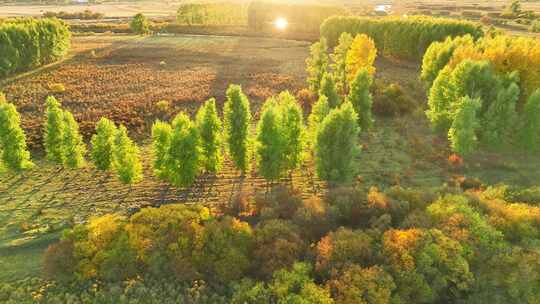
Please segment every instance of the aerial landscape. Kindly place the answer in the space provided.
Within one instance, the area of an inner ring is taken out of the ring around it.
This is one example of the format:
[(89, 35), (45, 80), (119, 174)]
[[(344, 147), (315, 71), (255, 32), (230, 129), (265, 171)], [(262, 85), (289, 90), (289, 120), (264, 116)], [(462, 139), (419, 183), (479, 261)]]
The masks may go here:
[(374, 0), (232, 0), (216, 1), (0, 0), (0, 303), (194, 303), (393, 304), (499, 303), (540, 304), (540, 1)]

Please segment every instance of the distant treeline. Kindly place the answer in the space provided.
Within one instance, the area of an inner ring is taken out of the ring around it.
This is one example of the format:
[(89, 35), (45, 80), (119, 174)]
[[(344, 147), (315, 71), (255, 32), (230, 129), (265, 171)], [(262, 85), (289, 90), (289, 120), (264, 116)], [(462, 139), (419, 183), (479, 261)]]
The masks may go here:
[(311, 32), (313, 31), (318, 32), (320, 27), (324, 20), (331, 16), (338, 15), (349, 15), (348, 10), (341, 6), (321, 5), (313, 4), (309, 5), (301, 4), (294, 4), (276, 3), (261, 1), (252, 1), (248, 9), (248, 24), (251, 29), (262, 30), (278, 18), (283, 18), (287, 20), (289, 24), (289, 28), (292, 30)]
[(61, 19), (74, 19), (89, 20), (102, 19), (104, 16), (104, 14), (98, 12), (94, 12), (90, 10), (86, 9), (84, 11), (78, 12), (68, 12), (62, 11), (58, 12), (48, 11), (43, 14), (44, 17), (49, 18), (55, 17)]
[(69, 48), (70, 42), (70, 31), (65, 23), (55, 18), (35, 19), (29, 17), (24, 19), (8, 19), (0, 22), (0, 76), (5, 76), (15, 72), (38, 66), (52, 62), (60, 58), (65, 55)]
[(353, 35), (362, 33), (367, 35), (374, 39), (378, 50), (382, 51), (383, 54), (409, 59), (421, 59), (426, 50), (432, 42), (444, 40), (447, 37), (454, 37), (469, 34), (475, 38), (481, 37), (483, 33), (480, 25), (472, 22), (442, 18), (420, 17), (398, 18), (394, 17), (382, 18), (378, 19), (361, 17), (345, 16), (335, 16), (327, 19), (321, 26), (321, 37), (325, 38), (330, 46), (336, 46), (339, 37), (342, 33), (347, 32)]
[(181, 24), (194, 25), (238, 25), (247, 26), (251, 29), (258, 31), (273, 27), (273, 22), (278, 18), (283, 18), (287, 20), (289, 25), (288, 30), (293, 31), (318, 32), (321, 24), (326, 18), (335, 15), (347, 15), (348, 11), (344, 7), (338, 6), (274, 3), (262, 1), (253, 1), (249, 5), (241, 4), (224, 3), (192, 4), (184, 4), (178, 9), (177, 16), (177, 22)]

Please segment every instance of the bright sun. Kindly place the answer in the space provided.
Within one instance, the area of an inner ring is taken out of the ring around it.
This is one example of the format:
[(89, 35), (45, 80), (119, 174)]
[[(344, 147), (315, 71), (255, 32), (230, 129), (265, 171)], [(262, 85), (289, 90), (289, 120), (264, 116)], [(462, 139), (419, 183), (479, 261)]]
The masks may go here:
[(274, 22), (276, 28), (280, 30), (284, 30), (288, 25), (288, 24), (287, 20), (281, 17), (278, 17)]

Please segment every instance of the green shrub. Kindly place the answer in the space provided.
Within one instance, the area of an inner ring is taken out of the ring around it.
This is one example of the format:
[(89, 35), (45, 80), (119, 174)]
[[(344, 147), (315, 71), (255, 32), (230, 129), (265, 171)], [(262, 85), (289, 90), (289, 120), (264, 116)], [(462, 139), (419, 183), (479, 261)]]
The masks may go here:
[(375, 82), (373, 105), (373, 113), (383, 116), (397, 116), (409, 113), (415, 110), (418, 106), (415, 101), (411, 98), (399, 84), (393, 83), (387, 85)]
[(142, 13), (139, 13), (134, 16), (132, 20), (130, 21), (129, 26), (132, 32), (136, 34), (143, 35), (147, 34), (150, 32), (149, 23), (147, 19)]

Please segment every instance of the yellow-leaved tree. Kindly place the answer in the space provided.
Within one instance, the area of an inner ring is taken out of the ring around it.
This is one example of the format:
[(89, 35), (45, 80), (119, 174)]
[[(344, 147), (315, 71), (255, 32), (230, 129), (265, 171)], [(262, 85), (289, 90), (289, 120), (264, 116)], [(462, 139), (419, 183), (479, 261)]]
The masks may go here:
[(360, 34), (355, 37), (347, 54), (346, 60), (347, 72), (349, 82), (353, 80), (359, 70), (365, 67), (371, 76), (375, 73), (374, 62), (376, 58), (377, 54), (377, 50), (374, 42), (371, 38), (364, 34)]

